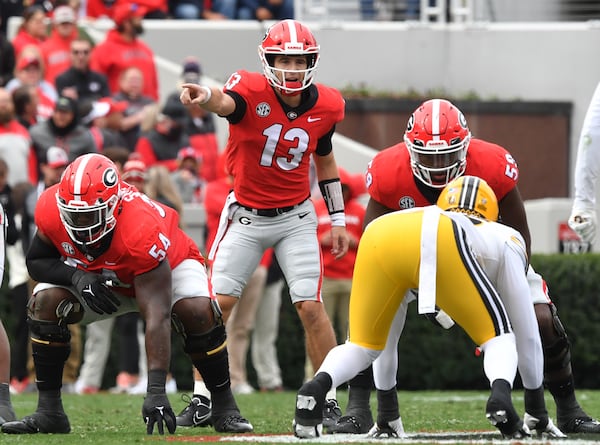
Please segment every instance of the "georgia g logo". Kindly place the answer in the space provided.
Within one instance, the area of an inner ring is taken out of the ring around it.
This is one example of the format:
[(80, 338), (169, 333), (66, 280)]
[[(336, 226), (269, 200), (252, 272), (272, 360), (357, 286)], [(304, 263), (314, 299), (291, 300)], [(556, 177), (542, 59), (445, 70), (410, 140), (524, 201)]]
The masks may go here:
[(415, 119), (414, 114), (412, 114), (409, 119), (407, 125), (406, 131), (409, 132), (413, 130), (414, 126)]
[(110, 167), (110, 168), (106, 169), (102, 177), (103, 184), (108, 188), (114, 187), (117, 183), (118, 179), (118, 176), (116, 171), (114, 168)]
[(463, 113), (459, 113), (459, 123), (462, 128), (467, 129), (467, 122), (465, 117)]

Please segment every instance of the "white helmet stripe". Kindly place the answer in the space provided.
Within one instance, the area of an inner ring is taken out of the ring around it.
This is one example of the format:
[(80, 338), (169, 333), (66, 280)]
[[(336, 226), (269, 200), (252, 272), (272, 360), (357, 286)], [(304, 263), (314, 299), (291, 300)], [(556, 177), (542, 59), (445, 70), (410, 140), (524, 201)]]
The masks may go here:
[(75, 173), (74, 188), (74, 196), (80, 198), (82, 194), (82, 183), (84, 174), (88, 163), (91, 158), (91, 155), (85, 155), (81, 157), (81, 160)]
[(434, 141), (440, 141), (440, 107), (441, 101), (436, 99), (432, 101), (432, 132)]
[(290, 35), (290, 42), (292, 43), (296, 43), (298, 42), (296, 26), (295, 25), (296, 21), (289, 19), (285, 20), (285, 21), (288, 27)]

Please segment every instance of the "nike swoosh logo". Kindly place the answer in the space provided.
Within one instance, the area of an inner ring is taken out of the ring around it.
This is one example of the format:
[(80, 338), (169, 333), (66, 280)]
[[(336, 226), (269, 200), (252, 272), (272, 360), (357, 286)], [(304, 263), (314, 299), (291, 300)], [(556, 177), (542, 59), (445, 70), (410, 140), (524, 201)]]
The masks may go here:
[(307, 118), (307, 122), (311, 123), (314, 122), (319, 121), (322, 119), (319, 117), (314, 117), (310, 116)]
[(306, 213), (302, 213), (297, 216), (301, 219), (302, 219), (311, 213), (309, 212), (304, 212)]

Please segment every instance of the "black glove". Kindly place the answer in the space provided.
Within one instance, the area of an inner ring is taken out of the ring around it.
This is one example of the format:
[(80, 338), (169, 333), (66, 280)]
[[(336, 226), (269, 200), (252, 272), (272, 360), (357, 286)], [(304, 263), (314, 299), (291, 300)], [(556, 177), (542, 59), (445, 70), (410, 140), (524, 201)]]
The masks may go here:
[(175, 433), (176, 427), (176, 417), (170, 405), (170, 403), (165, 393), (159, 394), (152, 394), (148, 393), (145, 398), (142, 409), (142, 416), (147, 428), (147, 434), (152, 436), (154, 429), (154, 425), (157, 424), (158, 428), (158, 433), (162, 436), (164, 433), (164, 426), (165, 424), (170, 434)]
[(111, 314), (116, 312), (120, 303), (119, 299), (115, 296), (106, 283), (106, 278), (99, 274), (86, 272), (78, 269), (72, 276), (72, 282), (75, 287), (90, 309), (99, 314)]

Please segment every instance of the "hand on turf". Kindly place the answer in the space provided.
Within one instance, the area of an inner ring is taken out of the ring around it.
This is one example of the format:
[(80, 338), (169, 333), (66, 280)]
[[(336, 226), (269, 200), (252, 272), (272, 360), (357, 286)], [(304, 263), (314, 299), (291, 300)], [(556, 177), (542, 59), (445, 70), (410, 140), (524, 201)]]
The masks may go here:
[(107, 279), (99, 274), (91, 273), (80, 270), (77, 270), (72, 277), (72, 282), (80, 295), (90, 309), (99, 314), (111, 314), (117, 311), (120, 301), (113, 293), (107, 284)]
[(147, 434), (152, 436), (155, 424), (157, 425), (159, 434), (164, 436), (164, 426), (166, 425), (168, 432), (171, 434), (175, 433), (176, 427), (176, 418), (166, 394), (147, 394), (144, 400), (142, 411), (142, 416), (147, 428)]

